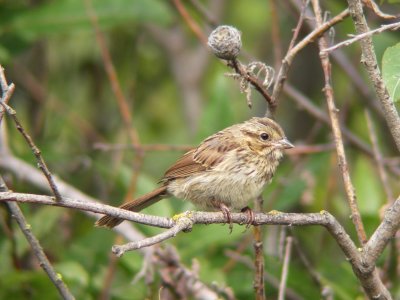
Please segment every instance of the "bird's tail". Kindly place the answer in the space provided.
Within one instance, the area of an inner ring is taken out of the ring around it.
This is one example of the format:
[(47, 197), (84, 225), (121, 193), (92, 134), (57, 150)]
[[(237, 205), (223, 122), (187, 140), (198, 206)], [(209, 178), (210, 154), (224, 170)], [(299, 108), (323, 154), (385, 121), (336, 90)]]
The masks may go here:
[[(118, 207), (124, 209), (135, 212), (138, 212), (151, 205), (157, 202), (163, 198), (167, 195), (167, 186), (162, 186), (132, 201), (126, 203)], [(106, 215), (99, 219), (95, 224), (95, 226), (102, 226), (112, 228), (120, 224), (124, 220), (119, 218), (113, 217)]]

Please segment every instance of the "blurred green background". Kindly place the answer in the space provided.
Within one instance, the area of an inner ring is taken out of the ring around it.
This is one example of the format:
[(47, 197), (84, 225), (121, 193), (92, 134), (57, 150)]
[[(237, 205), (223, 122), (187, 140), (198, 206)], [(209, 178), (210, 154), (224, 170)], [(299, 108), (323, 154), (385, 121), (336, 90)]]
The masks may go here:
[[(239, 83), (223, 75), (229, 70), (200, 44), (171, 1), (151, 0), (64, 0), (54, 1), (2, 0), (0, 4), (0, 60), (9, 81), (15, 83), (16, 89), (10, 103), (40, 149), (52, 172), (81, 191), (108, 204), (119, 205), (132, 193), (139, 195), (154, 189), (165, 170), (181, 155), (181, 151), (146, 151), (139, 173), (133, 167), (138, 154), (127, 146), (131, 142), (105, 70), (100, 48), (88, 14), (88, 5), (92, 5), (124, 95), (128, 102), (134, 127), (142, 144), (195, 145), (209, 135), (227, 126), (264, 114), (266, 107), (264, 100), (254, 91), (252, 110), (247, 108), (244, 94), (239, 93)], [(77, 211), (33, 205), (20, 205), (50, 259), (77, 299), (158, 299), (161, 280), (157, 271), (150, 286), (143, 278), (131, 285), (132, 278), (142, 269), (143, 257), (139, 252), (130, 252), (113, 262), (110, 248), (116, 241), (114, 232), (93, 227), (94, 220)], [(317, 212), (323, 209), (333, 213), (356, 241), (355, 233), (337, 165), (334, 147), (328, 151), (287, 156), (264, 193), (266, 211), (273, 209), (290, 212)], [(227, 225), (195, 226), (190, 234), (181, 234), (165, 243), (176, 246), (183, 263), (189, 267), (194, 259), (200, 263), (199, 277), (206, 284), (232, 288), (237, 299), (253, 299), (253, 271), (246, 263), (232, 261), (228, 254), (241, 248), (239, 254), (251, 262), (254, 256), (251, 239), (252, 231), (236, 225), (232, 234), (228, 234)], [(281, 60), (276, 56), (278, 45), (273, 43), (272, 15), (277, 13), (281, 52), (285, 53), (298, 18), (298, 11), (287, 1), (200, 1), (220, 24), (230, 24), (242, 31), (243, 51), (241, 61), (248, 63), (250, 56), (273, 66)], [(2, 203), (0, 210), (0, 299), (58, 299), (57, 291), (37, 263), (26, 241)], [(340, 52), (353, 66), (364, 83), (364, 94), (333, 59), (333, 85), (342, 123), (366, 143), (370, 144), (364, 109), (371, 109), (380, 149), (386, 158), (398, 155), (383, 119), (366, 98), (366, 93), (375, 103), (374, 95), (360, 60), (360, 47), (356, 44)], [(327, 231), (319, 227), (298, 227), (290, 230), (326, 286), (332, 289), (336, 299), (362, 299), (363, 294), (349, 264)], [(369, 236), (380, 222), (379, 211), (388, 201), (378, 175), (375, 160), (348, 144), (346, 150), (363, 220)], [(283, 93), (276, 116), (291, 141), (298, 145), (333, 144), (330, 127), (318, 121)], [(325, 100), (322, 93), (323, 79), (316, 44), (311, 44), (297, 56), (289, 73), (289, 82), (326, 113)], [(321, 292), (296, 254), (293, 250), (287, 287), (294, 293), (286, 299), (320, 299)], [(265, 273), (279, 282), (282, 268), (282, 228), (275, 226), (264, 227), (265, 247)], [(386, 271), (385, 278), (395, 298), (400, 296), (398, 251), (395, 242), (379, 261)], [(8, 145), (2, 140), (2, 147), (8, 147), (15, 156), (35, 166), (31, 151), (10, 120), (1, 123), (7, 129)], [(158, 203), (144, 211), (151, 214), (169, 216), (193, 208), (191, 204), (172, 199)], [(29, 184), (11, 172), (3, 171), (10, 189), (18, 192), (43, 193), (38, 187)], [(373, 38), (379, 61), (386, 48), (399, 42), (399, 32), (386, 32)], [(332, 41), (339, 42), (354, 32), (352, 21), (348, 18), (329, 33)], [(207, 35), (211, 29), (202, 14), (186, 0), (182, 2)], [(343, 1), (322, 1), (322, 6), (334, 16), (345, 8)], [(389, 172), (389, 185), (395, 196), (399, 193), (398, 177)], [(276, 299), (277, 289), (269, 279), (266, 283), (267, 299)], [(145, 235), (157, 234), (158, 229), (134, 225)], [(399, 13), (398, 3), (381, 7), (388, 13)], [(382, 21), (370, 13), (371, 27), (377, 27)], [(116, 145), (124, 149), (99, 149), (99, 145)], [(111, 277), (105, 277), (115, 262), (116, 266)], [(132, 187), (132, 177), (139, 174), (137, 184)], [(308, 32), (306, 25), (299, 35), (304, 37)]]

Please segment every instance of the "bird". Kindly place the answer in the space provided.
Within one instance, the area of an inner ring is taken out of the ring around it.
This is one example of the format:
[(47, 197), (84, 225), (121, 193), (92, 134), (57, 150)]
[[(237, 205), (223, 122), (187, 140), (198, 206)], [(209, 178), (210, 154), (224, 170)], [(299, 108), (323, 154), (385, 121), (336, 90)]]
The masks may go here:
[[(251, 201), (261, 195), (266, 185), (271, 181), (278, 166), (283, 156), (284, 149), (294, 148), (293, 144), (289, 141), (280, 125), (272, 119), (265, 117), (254, 117), (244, 122), (230, 126), (210, 136), (204, 140), (196, 147), (188, 151), (167, 170), (160, 181), (160, 186), (148, 193), (120, 206), (121, 209), (138, 212), (164, 198), (174, 196), (181, 199), (190, 201), (199, 209), (210, 211), (222, 211), (232, 230), (231, 211), (249, 212), (249, 224), (255, 220), (252, 210), (247, 206)], [(123, 219), (106, 215), (98, 220), (94, 225), (112, 228), (120, 224)]]

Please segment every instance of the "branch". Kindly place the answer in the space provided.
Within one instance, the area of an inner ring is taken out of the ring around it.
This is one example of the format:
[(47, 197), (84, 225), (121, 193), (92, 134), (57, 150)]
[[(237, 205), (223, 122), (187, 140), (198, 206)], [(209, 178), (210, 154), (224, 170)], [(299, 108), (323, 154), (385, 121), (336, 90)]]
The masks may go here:
[(121, 209), (111, 206), (95, 202), (89, 202), (65, 197), (61, 197), (59, 201), (54, 201), (54, 197), (43, 195), (29, 194), (8, 192), (0, 193), (0, 201), (16, 201), (26, 203), (38, 203), (46, 205), (64, 207), (76, 209), (84, 211), (88, 211), (96, 213), (105, 214), (127, 220), (133, 221), (141, 224), (164, 228), (171, 228), (174, 224), (174, 222), (168, 218), (148, 215), (138, 213), (134, 213), (127, 210)]
[[(273, 225), (304, 226), (317, 225), (325, 227), (335, 240), (352, 266), (355, 273), (366, 291), (370, 295), (379, 290), (385, 295), (387, 295), (374, 267), (366, 267), (369, 261), (368, 258), (370, 251), (374, 253), (374, 257), (380, 254), (384, 247), (386, 242), (399, 226), (400, 214), (400, 202), (399, 198), (388, 212), (383, 222), (371, 239), (374, 239), (379, 246), (378, 248), (370, 247), (370, 242), (365, 251), (358, 250), (349, 236), (333, 216), (326, 212), (304, 214), (272, 212), (267, 214), (263, 213), (256, 213), (254, 225)], [(132, 220), (139, 223), (154, 226), (166, 228), (173, 228), (175, 225), (175, 232), (186, 231), (191, 229), (192, 225), (197, 224), (226, 224), (226, 217), (221, 212), (191, 212), (176, 220), (156, 216), (140, 214), (98, 203), (92, 202), (86, 202), (63, 197), (60, 202), (55, 202), (53, 197), (49, 196), (6, 192), (0, 194), (0, 202), (9, 201), (14, 201), (41, 204), (71, 208), (105, 214), (128, 220)], [(232, 222), (238, 224), (244, 224), (248, 217), (246, 213), (232, 213)], [(166, 238), (174, 236), (173, 231), (168, 231)], [(141, 239), (147, 243), (148, 239)], [(391, 299), (389, 298), (377, 298), (380, 299)], [(184, 221), (179, 220), (184, 217)], [(148, 245), (143, 244), (143, 247)]]
[(125, 244), (120, 246), (116, 245), (112, 247), (112, 252), (120, 258), (125, 252), (139, 249), (145, 247), (151, 246), (155, 244), (159, 243), (165, 240), (176, 236), (179, 232), (184, 231), (189, 231), (193, 224), (190, 218), (183, 216), (178, 219), (174, 226), (167, 230), (162, 233), (155, 236), (138, 241)]
[(394, 31), (399, 29), (400, 27), (400, 21), (395, 23), (385, 25), (381, 25), (381, 27), (355, 36), (350, 39), (346, 40), (335, 45), (331, 47), (321, 50), (321, 52), (331, 52), (337, 49), (342, 47), (347, 46), (364, 38), (367, 37), (371, 36), (375, 34), (381, 33), (387, 30), (391, 30)]
[[(371, 36), (369, 35), (360, 40), (362, 55), (362, 59), (361, 61), (364, 65), (367, 71), (369, 77), (373, 84), (377, 96), (383, 110), (385, 119), (398, 150), (400, 151), (400, 117), (383, 81), (374, 49)], [(369, 29), (363, 11), (361, 0), (348, 0), (349, 8), (357, 34), (363, 34), (369, 31)]]

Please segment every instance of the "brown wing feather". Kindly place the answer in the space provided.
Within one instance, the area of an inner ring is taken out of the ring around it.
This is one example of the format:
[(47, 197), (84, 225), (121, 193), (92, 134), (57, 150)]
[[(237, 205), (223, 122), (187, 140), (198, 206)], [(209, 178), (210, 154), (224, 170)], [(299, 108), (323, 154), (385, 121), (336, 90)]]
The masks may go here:
[(240, 144), (232, 141), (233, 139), (228, 137), (226, 131), (224, 134), (224, 140), (221, 142), (221, 131), (203, 141), (197, 148), (193, 149), (186, 153), (173, 165), (167, 170), (162, 181), (178, 178), (186, 177), (203, 171), (212, 169), (213, 168), (223, 161), (226, 153), (240, 146)]
[(178, 161), (167, 170), (162, 181), (168, 180), (170, 179), (186, 177), (205, 170), (207, 169), (201, 164), (193, 160), (194, 153), (197, 149), (193, 149), (183, 155)]

